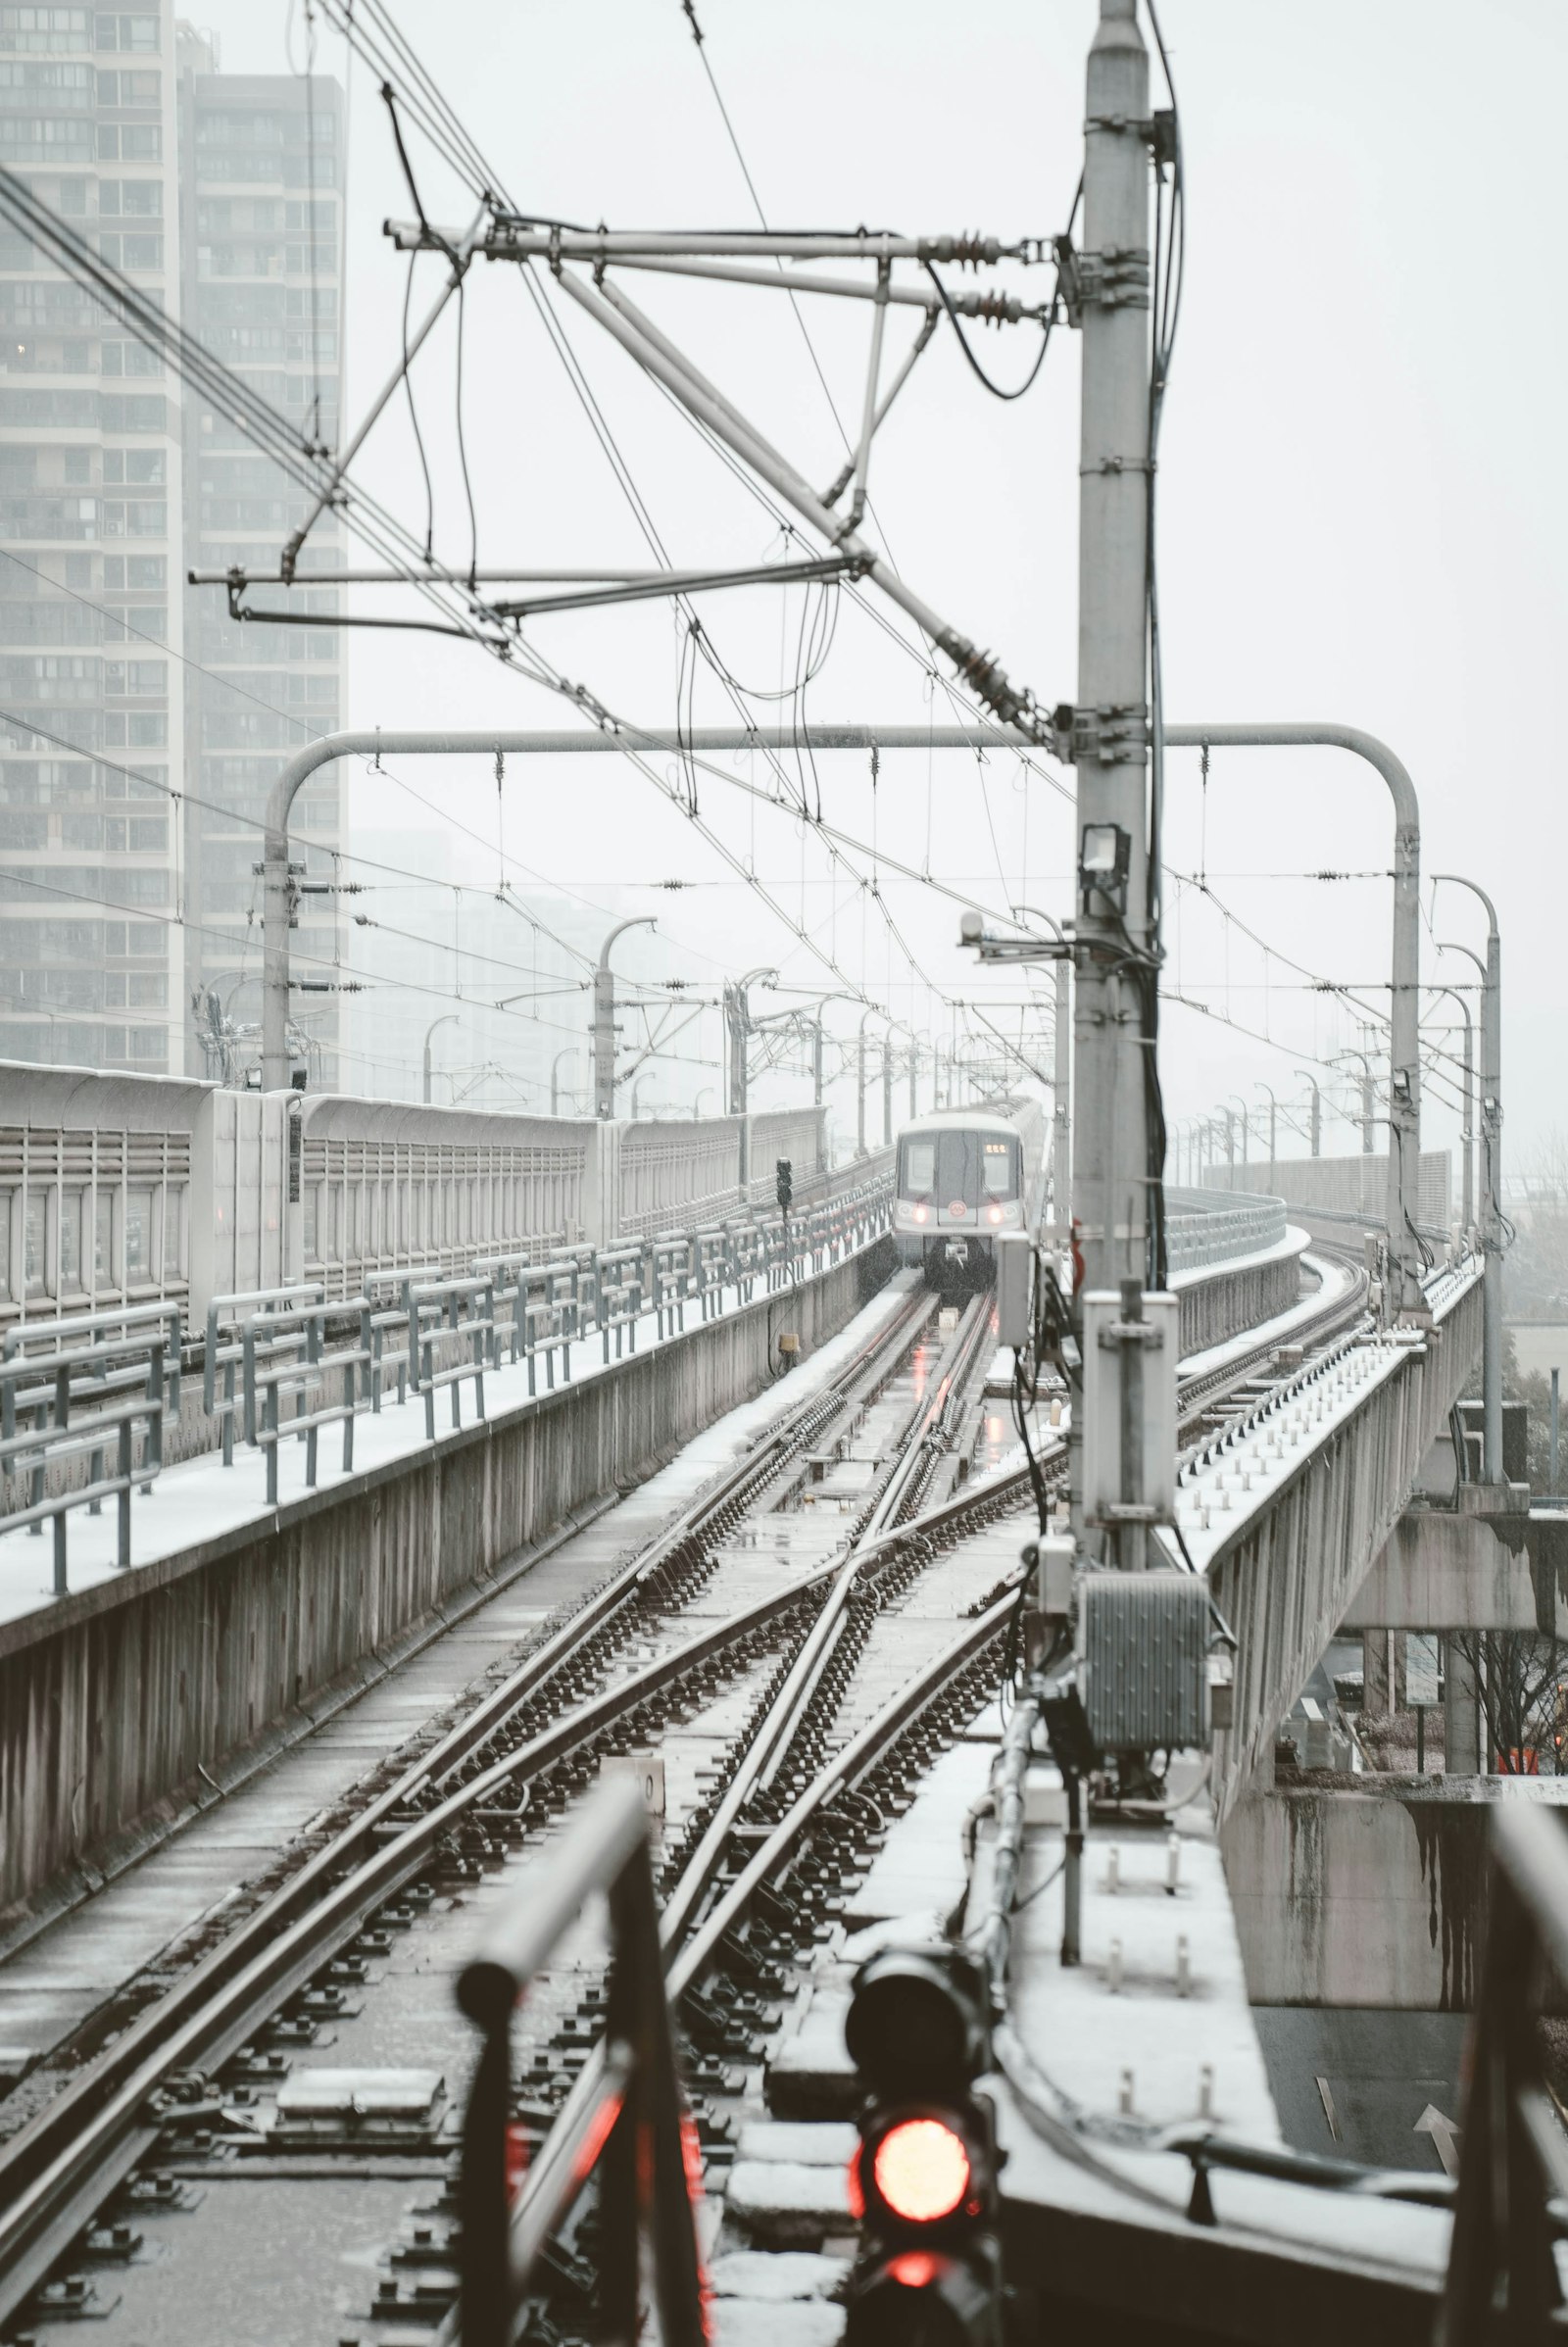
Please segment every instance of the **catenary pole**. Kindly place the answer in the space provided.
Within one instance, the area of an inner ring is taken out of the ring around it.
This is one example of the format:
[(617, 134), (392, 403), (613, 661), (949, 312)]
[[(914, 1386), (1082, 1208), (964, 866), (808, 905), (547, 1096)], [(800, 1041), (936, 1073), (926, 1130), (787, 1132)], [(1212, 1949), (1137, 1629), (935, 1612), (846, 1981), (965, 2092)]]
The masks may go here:
[(1149, 1138), (1140, 986), (1127, 967), (1128, 953), (1152, 953), (1147, 804), (1149, 748), (1147, 575), (1150, 348), (1150, 253), (1149, 61), (1134, 0), (1102, 0), (1088, 61), (1083, 211), (1078, 684), (1073, 739), (1080, 868), (1095, 854), (1095, 839), (1111, 840), (1116, 870), (1080, 883), (1075, 924), (1072, 1196), (1085, 1289), (1103, 1291), (1126, 1274), (1144, 1282), (1149, 1210)]
[[(1432, 992), (1449, 1000), (1457, 1008), (1463, 1025), (1461, 1166), (1462, 1192), (1461, 1227), (1468, 1246), (1474, 1227), (1473, 1156), (1475, 1138), (1475, 1100), (1477, 1073), (1474, 1050), (1474, 1024), (1469, 1003), (1455, 988), (1438, 986)], [(1453, 949), (1438, 945), (1439, 953)]]
[(1502, 1268), (1503, 1237), (1500, 1149), (1502, 1123), (1500, 988), (1500, 937), (1494, 906), (1485, 890), (1464, 875), (1435, 875), (1439, 882), (1466, 887), (1479, 900), (1488, 920), (1487, 952), (1483, 971), (1481, 1108), (1483, 1247), (1484, 1265), (1484, 1473), (1489, 1484), (1502, 1481)]
[(615, 1004), (614, 980), (610, 961), (611, 947), (626, 930), (638, 926), (658, 927), (654, 916), (635, 916), (620, 921), (608, 933), (601, 950), (594, 976), (593, 1067), (596, 1117), (601, 1120), (612, 1119), (614, 1112)]

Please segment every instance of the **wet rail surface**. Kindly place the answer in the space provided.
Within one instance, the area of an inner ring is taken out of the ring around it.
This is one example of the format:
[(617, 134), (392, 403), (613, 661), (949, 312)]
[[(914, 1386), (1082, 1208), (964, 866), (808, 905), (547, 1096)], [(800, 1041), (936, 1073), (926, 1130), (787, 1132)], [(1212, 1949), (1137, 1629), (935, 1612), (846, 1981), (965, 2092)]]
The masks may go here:
[[(8, 2338), (96, 2310), (116, 2336), (195, 2337), (218, 2293), (267, 2306), (270, 2337), (400, 2341), (453, 2328), (452, 2142), (471, 2051), (450, 1985), (483, 1915), (600, 1767), (644, 1768), (658, 1808), (666, 1931), (699, 2137), (715, 2187), (763, 2107), (763, 2053), (815, 1966), (842, 1941), (857, 1892), (896, 1827), (993, 1694), (1030, 1490), (1023, 1469), (988, 1475), (1005, 1431), (980, 1394), (992, 1351), (986, 1303), (946, 1328), (918, 1294), (824, 1392), (806, 1400), (530, 1650), (491, 1692), (268, 1893), (0, 2151), (0, 2303)], [(518, 2030), (518, 2156), (541, 2162), (591, 2079), (604, 1992), (601, 1953), (589, 1926), (528, 2000)], [(541, 2339), (588, 2322), (594, 2248), (591, 2195), (551, 2250)], [(1186, 1416), (1201, 1426), (1269, 1374), (1266, 1345), (1188, 1395)], [(1344, 1320), (1344, 1301), (1298, 1335), (1308, 1345)], [(1060, 1443), (1042, 1432), (1043, 1468), (1060, 1478)]]

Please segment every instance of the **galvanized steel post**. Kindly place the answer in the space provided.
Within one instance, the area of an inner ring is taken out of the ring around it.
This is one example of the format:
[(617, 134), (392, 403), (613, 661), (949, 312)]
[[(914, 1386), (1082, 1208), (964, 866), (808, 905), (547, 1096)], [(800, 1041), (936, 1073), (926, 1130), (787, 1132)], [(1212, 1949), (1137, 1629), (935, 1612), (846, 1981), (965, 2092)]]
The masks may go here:
[(1377, 769), (1390, 790), (1395, 815), (1388, 1176), (1385, 1190), (1395, 1313), (1420, 1314), (1424, 1310), (1419, 1247), (1414, 1228), (1418, 1199), (1420, 1136), (1419, 1054), (1419, 894), (1420, 827), (1419, 805), (1408, 770), (1384, 743), (1358, 728), (1327, 724), (1298, 723), (1263, 726), (1165, 727), (1167, 747), (1338, 747), (1362, 758)]
[(604, 1120), (613, 1117), (614, 1078), (614, 983), (609, 957), (612, 946), (628, 928), (644, 925), (656, 928), (657, 922), (653, 916), (636, 916), (618, 922), (605, 938), (595, 971), (594, 988), (593, 1065), (596, 1118)]
[(1489, 1484), (1503, 1480), (1501, 1365), (1502, 1357), (1502, 1221), (1500, 1149), (1501, 1127), (1500, 937), (1494, 908), (1488, 894), (1474, 880), (1452, 874), (1434, 876), (1437, 880), (1468, 888), (1479, 900), (1488, 917), (1488, 935), (1483, 991), (1481, 1102), (1483, 1253), (1484, 1257), (1484, 1473)]
[(1113, 847), (1112, 869), (1080, 882), (1077, 911), (1072, 1184), (1085, 1289), (1111, 1289), (1128, 1270), (1143, 1280), (1149, 1215), (1149, 1136), (1141, 990), (1127, 975), (1128, 955), (1151, 953), (1148, 799), (1149, 726), (1147, 575), (1150, 401), (1150, 248), (1149, 62), (1135, 0), (1102, 0), (1088, 62), (1084, 181), (1078, 682), (1071, 753), (1076, 768), (1079, 861), (1097, 833)]

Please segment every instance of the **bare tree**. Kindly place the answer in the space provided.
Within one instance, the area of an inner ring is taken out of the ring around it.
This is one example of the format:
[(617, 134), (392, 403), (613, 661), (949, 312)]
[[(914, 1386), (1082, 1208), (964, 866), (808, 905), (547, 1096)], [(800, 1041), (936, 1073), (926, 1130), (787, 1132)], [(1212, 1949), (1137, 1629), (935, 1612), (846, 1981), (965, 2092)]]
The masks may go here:
[(1452, 1633), (1447, 1641), (1450, 1650), (1468, 1665), (1473, 1678), (1491, 1764), (1503, 1774), (1529, 1774), (1531, 1754), (1553, 1744), (1563, 1703), (1568, 1702), (1568, 1644), (1538, 1633), (1508, 1632)]

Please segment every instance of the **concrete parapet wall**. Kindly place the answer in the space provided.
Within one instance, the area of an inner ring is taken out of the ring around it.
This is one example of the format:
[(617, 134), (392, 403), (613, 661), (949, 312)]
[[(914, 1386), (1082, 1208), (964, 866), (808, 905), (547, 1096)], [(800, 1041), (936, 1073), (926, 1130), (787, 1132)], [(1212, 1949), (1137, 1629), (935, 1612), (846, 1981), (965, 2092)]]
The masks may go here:
[(1180, 1297), (1180, 1345), (1183, 1356), (1208, 1349), (1284, 1313), (1300, 1299), (1299, 1254), (1306, 1245), (1305, 1234), (1298, 1232), (1269, 1258), (1248, 1258), (1232, 1269), (1220, 1264), (1178, 1276), (1170, 1283)]
[(623, 1360), (592, 1378), (448, 1436), (432, 1447), (282, 1506), (261, 1531), (253, 1525), (0, 1626), (0, 1916), (190, 1798), (200, 1782), (390, 1642), (599, 1494), (643, 1476), (722, 1413), (758, 1393), (769, 1375), (775, 1330), (793, 1324), (808, 1351), (842, 1326), (885, 1277), (891, 1260), (885, 1241), (859, 1257)]
[(1223, 1818), (1271, 1757), (1275, 1732), (1337, 1630), (1348, 1605), (1403, 1511), (1431, 1443), (1472, 1377), (1481, 1340), (1482, 1288), (1473, 1279), (1448, 1300), (1427, 1341), (1404, 1349), (1348, 1417), (1329, 1427), (1267, 1504), (1244, 1517), (1206, 1568), (1216, 1603), (1238, 1637), (1233, 1726), (1215, 1736), (1214, 1780), (1217, 1806)]
[(1568, 1803), (1568, 1780), (1468, 1779), (1455, 1786), (1431, 1779), (1347, 1780), (1275, 1789), (1238, 1803), (1223, 1828), (1222, 1846), (1250, 1999), (1254, 2004), (1466, 2010), (1474, 1999), (1485, 1922), (1487, 1840), (1491, 1811), (1498, 1799), (1521, 1798)]

